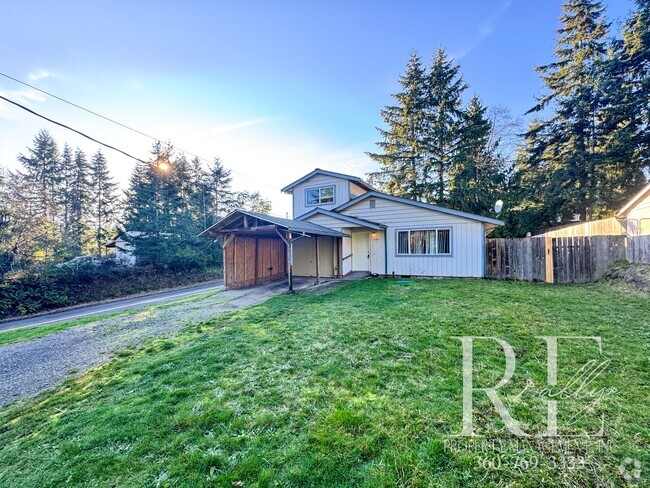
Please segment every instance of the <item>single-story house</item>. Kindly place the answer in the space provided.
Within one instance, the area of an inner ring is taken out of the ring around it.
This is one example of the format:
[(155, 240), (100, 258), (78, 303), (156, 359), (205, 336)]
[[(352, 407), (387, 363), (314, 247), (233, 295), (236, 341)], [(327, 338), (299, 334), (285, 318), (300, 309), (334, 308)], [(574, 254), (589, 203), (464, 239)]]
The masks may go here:
[(358, 177), (319, 169), (315, 170), (281, 189), (293, 197), (293, 219), (285, 219), (243, 211), (235, 211), (203, 232), (201, 236), (223, 238), (226, 287), (245, 286), (283, 277), (289, 270), (294, 276), (317, 277), (343, 277), (354, 271), (383, 275), (437, 277), (483, 277), (485, 272), (485, 238), (494, 228), (504, 224), (500, 220), (382, 193)]
[[(118, 264), (122, 266), (134, 266), (136, 262), (136, 258), (133, 253), (133, 246), (121, 236), (117, 234), (117, 236), (104, 244), (104, 247), (108, 250), (114, 250), (114, 254), (113, 258), (116, 262)], [(126, 232), (130, 235), (134, 235), (134, 233)]]
[(537, 234), (541, 237), (564, 237), (610, 235), (625, 235), (630, 237), (646, 235), (650, 235), (650, 183), (648, 183), (623, 206), (613, 217), (585, 222), (572, 223), (551, 228)]

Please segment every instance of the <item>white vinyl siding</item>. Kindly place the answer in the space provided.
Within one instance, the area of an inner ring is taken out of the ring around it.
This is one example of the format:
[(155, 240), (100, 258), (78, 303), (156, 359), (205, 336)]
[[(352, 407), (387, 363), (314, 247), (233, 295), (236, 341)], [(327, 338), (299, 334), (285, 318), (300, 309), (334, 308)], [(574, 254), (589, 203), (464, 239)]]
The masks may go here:
[(647, 195), (644, 199), (640, 200), (628, 213), (627, 218), (628, 223), (627, 230), (630, 235), (650, 235), (650, 195)]
[(327, 215), (316, 214), (304, 220), (316, 224), (335, 230), (340, 231), (345, 233), (346, 231), (341, 229), (345, 227), (349, 228), (358, 227), (363, 227), (363, 226)]
[[(345, 209), (340, 213), (388, 226), (385, 233), (386, 244), (386, 272), (382, 268), (381, 273), (400, 275), (454, 277), (484, 277), (485, 239), (484, 223), (399, 202), (394, 202), (376, 196), (375, 208), (370, 208), (368, 199)], [(426, 255), (399, 255), (397, 247), (398, 231), (429, 229), (450, 229), (450, 253)]]

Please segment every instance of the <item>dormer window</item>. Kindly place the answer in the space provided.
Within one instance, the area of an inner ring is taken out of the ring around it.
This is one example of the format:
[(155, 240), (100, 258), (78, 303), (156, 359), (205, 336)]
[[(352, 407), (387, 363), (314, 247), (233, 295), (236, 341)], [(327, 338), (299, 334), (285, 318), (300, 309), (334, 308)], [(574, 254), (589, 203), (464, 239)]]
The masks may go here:
[(329, 204), (334, 203), (334, 185), (316, 188), (311, 188), (306, 190), (306, 205), (313, 206), (323, 204)]

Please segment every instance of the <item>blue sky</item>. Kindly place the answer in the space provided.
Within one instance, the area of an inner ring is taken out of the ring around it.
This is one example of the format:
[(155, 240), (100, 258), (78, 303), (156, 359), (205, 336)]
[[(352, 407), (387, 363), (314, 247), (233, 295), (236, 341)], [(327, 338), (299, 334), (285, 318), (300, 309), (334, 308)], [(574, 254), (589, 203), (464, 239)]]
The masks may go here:
[[(411, 50), (416, 50), (427, 64), (435, 50), (441, 45), (462, 65), (461, 71), (469, 87), (467, 98), (476, 92), (487, 105), (504, 105), (518, 117), (531, 107), (542, 88), (533, 67), (551, 61), (561, 10), (561, 1), (499, 0), (395, 2), (379, 1), (267, 2), (169, 1), (33, 2), (5, 2), (0, 20), (0, 70), (209, 159), (219, 155), (234, 172), (236, 189), (259, 190), (273, 202), (273, 213), (283, 215), (290, 210), (290, 198), (279, 193), (281, 187), (316, 167), (361, 175), (377, 167), (364, 153), (375, 149), (380, 109), (389, 102)], [(0, 77), (0, 93), (140, 157), (148, 156), (149, 140)], [(57, 139), (93, 153), (97, 145), (1, 103), (0, 108), (0, 166), (15, 168), (17, 152), (23, 151), (40, 128), (47, 128)], [(115, 178), (125, 186), (133, 161), (106, 150)], [(606, 1), (608, 18), (614, 22), (613, 31), (633, 7), (630, 0)]]

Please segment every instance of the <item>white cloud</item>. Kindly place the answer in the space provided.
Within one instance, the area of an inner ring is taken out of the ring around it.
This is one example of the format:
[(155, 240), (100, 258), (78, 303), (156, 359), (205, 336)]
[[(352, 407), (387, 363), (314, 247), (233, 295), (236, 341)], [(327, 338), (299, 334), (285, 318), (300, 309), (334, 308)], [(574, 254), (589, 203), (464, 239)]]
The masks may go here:
[(275, 121), (280, 119), (280, 117), (267, 117), (265, 118), (258, 118), (225, 125), (213, 128), (210, 132), (213, 134), (218, 134), (232, 131), (252, 126), (270, 122)]
[(458, 60), (465, 56), (475, 49), (488, 37), (495, 31), (497, 22), (501, 16), (505, 13), (512, 3), (512, 0), (505, 0), (499, 8), (478, 24), (477, 29), (477, 34), (473, 43), (452, 54), (453, 59)]
[(34, 82), (45, 79), (53, 77), (54, 75), (50, 72), (44, 69), (40, 69), (33, 72), (28, 75), (28, 80), (32, 82)]
[[(45, 102), (46, 97), (40, 93), (34, 90), (26, 88), (27, 89), (15, 90), (7, 90), (9, 91), (0, 90), (0, 95), (18, 103), (25, 105), (39, 104)], [(18, 118), (20, 113), (25, 114), (25, 112), (4, 100), (0, 100), (0, 118), (14, 120)]]

